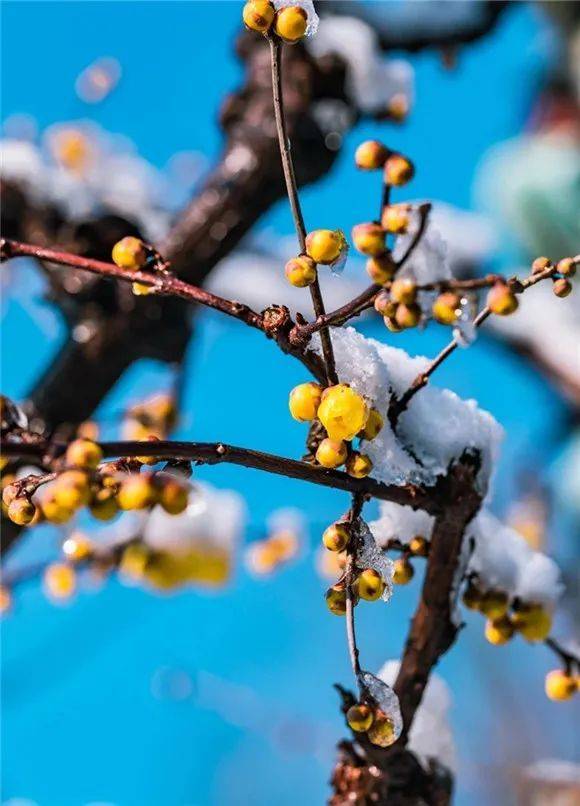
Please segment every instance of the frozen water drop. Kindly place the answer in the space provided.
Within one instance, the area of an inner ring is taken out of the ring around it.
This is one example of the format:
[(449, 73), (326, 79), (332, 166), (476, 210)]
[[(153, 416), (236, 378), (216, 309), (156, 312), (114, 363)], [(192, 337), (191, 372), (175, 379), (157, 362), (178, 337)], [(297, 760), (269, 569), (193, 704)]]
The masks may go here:
[(356, 566), (363, 570), (368, 568), (372, 568), (380, 574), (385, 584), (384, 592), (382, 596), (383, 601), (389, 601), (392, 594), (392, 585), (393, 563), (377, 545), (374, 537), (367, 524), (361, 520), (358, 523), (355, 529), (355, 534), (358, 539), (358, 547), (356, 557)]
[(358, 680), (363, 693), (373, 701), (376, 705), (389, 719), (392, 725), (392, 734), (389, 739), (383, 746), (387, 746), (394, 743), (398, 739), (402, 732), (403, 726), (403, 721), (401, 713), (399, 700), (393, 689), (383, 681), (370, 672), (362, 670), (359, 675)]

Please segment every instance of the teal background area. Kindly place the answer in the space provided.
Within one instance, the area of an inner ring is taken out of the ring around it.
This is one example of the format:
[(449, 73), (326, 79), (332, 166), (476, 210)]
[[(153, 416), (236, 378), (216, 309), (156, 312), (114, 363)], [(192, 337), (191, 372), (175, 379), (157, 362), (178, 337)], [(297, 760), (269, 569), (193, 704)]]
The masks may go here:
[[(197, 477), (244, 494), (255, 533), (276, 506), (301, 506), (309, 517), (311, 550), (267, 581), (252, 580), (240, 564), (229, 587), (215, 594), (188, 591), (164, 598), (110, 581), (98, 593), (82, 592), (69, 607), (50, 606), (35, 581), (21, 586), (14, 615), (2, 624), (2, 802), (26, 798), (42, 806), (205, 806), (318, 804), (325, 801), (336, 741), (345, 734), (331, 683), (352, 683), (341, 620), (328, 615), (321, 597), (325, 586), (312, 565), (320, 528), (348, 506), (346, 495), (231, 466), (196, 470)], [(19, 111), (33, 115), (41, 130), (56, 121), (93, 117), (103, 128), (129, 136), (147, 159), (160, 167), (177, 150), (194, 149), (215, 160), (221, 149), (216, 117), (221, 99), (242, 77), (231, 46), (239, 26), (240, 4), (227, 2), (6, 3), (3, 10), (2, 118)], [(323, 181), (301, 193), (307, 223), (349, 229), (376, 207), (375, 184), (352, 167), (353, 148), (364, 137), (379, 136), (413, 156), (419, 169), (411, 194), (470, 207), (473, 175), (488, 146), (521, 132), (539, 83), (553, 55), (545, 24), (529, 5), (514, 3), (493, 35), (460, 51), (457, 71), (444, 72), (436, 53), (414, 56), (417, 102), (409, 122), (401, 128), (365, 122), (348, 135), (336, 169)], [(438, 669), (453, 691), (452, 721), (459, 754), (458, 805), (507, 803), (505, 757), (514, 765), (548, 756), (573, 758), (573, 722), (579, 711), (545, 701), (542, 677), (552, 662), (546, 650), (518, 643), (497, 650), (484, 643), (481, 620), (469, 615), (460, 641)], [(183, 421), (177, 438), (228, 441), (293, 456), (300, 455), (305, 431), (287, 417), (287, 391), (304, 377), (301, 368), (252, 331), (202, 311), (188, 357)], [(503, 346), (483, 335), (469, 351), (460, 351), (438, 371), (437, 381), (491, 411), (507, 430), (496, 486), (496, 508), (500, 513), (512, 497), (518, 473), (525, 466), (545, 467), (556, 451), (567, 411), (549, 385)], [(45, 309), (54, 334), (48, 339), (22, 300), (27, 293), (39, 304), (43, 285), (31, 268), (25, 268), (13, 287), (4, 289), (2, 390), (14, 399), (24, 396), (63, 338), (62, 324)], [(399, 656), (421, 581), (417, 578), (409, 588), (397, 592), (391, 604), (360, 607), (359, 630), (364, 666), (375, 671), (389, 658)], [(124, 67), (120, 86), (102, 105), (88, 108), (75, 97), (73, 84), (81, 69), (102, 55), (116, 56)], [(166, 380), (163, 369), (147, 363), (136, 367), (103, 404), (100, 416), (119, 410), (127, 399), (156, 389)], [(445, 330), (435, 327), (400, 339), (410, 352), (434, 355), (447, 339)], [(41, 540), (32, 535), (13, 560), (14, 565), (55, 552), (51, 536), (45, 531)], [(259, 225), (282, 236), (292, 233), (287, 204), (280, 203)], [(363, 331), (383, 340), (389, 337), (384, 328), (365, 321)]]

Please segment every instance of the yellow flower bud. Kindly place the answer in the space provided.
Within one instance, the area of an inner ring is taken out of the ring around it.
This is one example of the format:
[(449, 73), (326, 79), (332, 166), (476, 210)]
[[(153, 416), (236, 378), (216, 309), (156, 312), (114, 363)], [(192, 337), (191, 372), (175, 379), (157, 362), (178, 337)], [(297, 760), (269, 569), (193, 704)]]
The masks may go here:
[(145, 296), (154, 293), (155, 287), (144, 283), (137, 282), (133, 282), (131, 286), (132, 292), (135, 296)]
[(357, 148), (355, 154), (355, 163), (358, 168), (362, 170), (376, 170), (383, 167), (389, 154), (388, 150), (381, 142), (374, 140), (368, 140), (360, 144)]
[(344, 615), (346, 612), (346, 592), (343, 584), (338, 583), (327, 590), (325, 597), (327, 606), (330, 611), (331, 612), (336, 615)]
[(316, 263), (309, 257), (304, 255), (293, 258), (286, 263), (285, 270), (285, 274), (288, 281), (293, 287), (303, 288), (312, 284), (315, 280), (317, 275), (316, 270)]
[(407, 305), (411, 305), (416, 301), (417, 293), (417, 287), (415, 282), (408, 278), (401, 278), (394, 281), (393, 282), (390, 289), (391, 299), (396, 302)]
[(410, 304), (399, 304), (397, 307), (394, 318), (398, 326), (403, 329), (411, 328), (417, 326), (421, 320), (421, 308), (415, 303)]
[(387, 747), (393, 744), (396, 740), (393, 723), (391, 719), (386, 714), (378, 709), (375, 711), (373, 723), (366, 733), (371, 743), (377, 746), (383, 747)]
[(451, 325), (455, 323), (458, 317), (458, 310), (460, 306), (460, 299), (458, 295), (452, 292), (444, 292), (437, 297), (432, 307), (433, 317), (440, 323), (446, 325)]
[(121, 486), (117, 495), (117, 501), (121, 510), (139, 510), (147, 508), (156, 503), (156, 492), (152, 483), (151, 477), (147, 474), (142, 473), (140, 474), (130, 474), (122, 481)]
[(108, 521), (112, 519), (117, 515), (119, 508), (114, 492), (110, 489), (104, 489), (98, 491), (93, 498), (89, 506), (89, 511), (94, 518), (100, 521)]
[(388, 291), (383, 290), (377, 294), (374, 303), (374, 307), (377, 312), (384, 317), (394, 318), (397, 310), (397, 304), (390, 297)]
[(344, 245), (344, 235), (338, 230), (319, 229), (312, 232), (306, 237), (306, 249), (308, 256), (317, 263), (322, 264), (328, 264), (332, 263), (339, 257)]
[(17, 485), (12, 483), (8, 483), (4, 488), (2, 492), (2, 500), (4, 504), (8, 507), (11, 503), (16, 497), (19, 489)]
[(399, 333), (404, 329), (400, 326), (399, 326), (394, 317), (389, 316), (385, 316), (383, 319), (385, 325), (391, 332), (395, 333)]
[(8, 507), (8, 518), (14, 523), (20, 526), (25, 526), (31, 524), (36, 514), (36, 508), (32, 502), (28, 499), (23, 497), (17, 497), (19, 498), (14, 498)]
[(489, 590), (483, 594), (479, 610), (491, 620), (498, 620), (506, 614), (508, 609), (509, 601), (507, 594), (502, 591), (494, 590)]
[(384, 171), (384, 180), (387, 185), (398, 186), (402, 186), (411, 181), (414, 176), (415, 171), (412, 162), (401, 154), (390, 154), (385, 164)]
[(398, 585), (405, 585), (409, 583), (413, 577), (414, 573), (414, 569), (411, 563), (405, 558), (401, 557), (394, 562), (393, 577), (393, 582)]
[(188, 489), (178, 481), (173, 479), (168, 479), (163, 481), (159, 495), (159, 503), (168, 514), (177, 515), (183, 512), (187, 508), (188, 502)]
[(576, 690), (576, 682), (573, 676), (559, 669), (550, 671), (546, 676), (545, 681), (545, 691), (548, 698), (554, 701), (564, 701), (570, 699), (574, 694)]
[(505, 283), (498, 282), (489, 290), (487, 298), (487, 305), (494, 314), (502, 316), (506, 316), (514, 313), (517, 309), (519, 304), (516, 296)]
[(355, 246), (361, 253), (373, 257), (381, 256), (385, 251), (385, 235), (384, 231), (378, 224), (370, 223), (364, 223), (355, 226), (352, 231), (352, 236)]
[(41, 506), (42, 514), (45, 520), (56, 525), (61, 525), (68, 522), (74, 514), (73, 509), (65, 507), (58, 503), (52, 495), (42, 500)]
[(362, 396), (349, 386), (345, 384), (340, 384), (327, 388), (323, 393), (321, 402), (318, 408), (318, 417), (325, 428), (330, 438), (334, 440), (344, 440), (349, 441), (353, 439), (359, 431), (365, 427), (369, 415), (368, 407)]
[(508, 642), (512, 637), (514, 633), (514, 628), (513, 624), (509, 618), (505, 616), (496, 620), (489, 619), (486, 623), (485, 630), (485, 636), (488, 642), (494, 645), (502, 645)]
[(519, 609), (513, 614), (513, 619), (516, 630), (529, 642), (535, 642), (542, 641), (547, 638), (550, 632), (552, 624), (552, 616), (540, 605), (528, 605)]
[(318, 447), (316, 453), (316, 458), (319, 464), (326, 468), (336, 468), (345, 463), (347, 456), (347, 448), (345, 442), (333, 440), (329, 438), (325, 438)]
[(113, 261), (118, 267), (131, 270), (138, 270), (144, 267), (147, 261), (148, 254), (145, 245), (139, 238), (129, 236), (124, 238), (115, 244), (112, 251), (112, 257)]
[(560, 298), (565, 298), (571, 293), (572, 289), (572, 284), (565, 278), (561, 278), (554, 281), (552, 288), (555, 295)]
[(131, 579), (140, 579), (143, 577), (151, 556), (149, 549), (143, 543), (132, 543), (124, 549), (119, 565), (119, 573)]
[(462, 601), (465, 607), (471, 610), (480, 611), (484, 595), (482, 591), (477, 588), (472, 582), (469, 582), (462, 596)]
[(385, 421), (379, 411), (375, 408), (371, 408), (369, 414), (366, 425), (362, 431), (358, 434), (359, 438), (368, 440), (372, 440), (379, 434), (382, 429)]
[(328, 527), (323, 534), (322, 540), (324, 545), (329, 551), (340, 552), (344, 550), (348, 544), (350, 539), (350, 532), (346, 523), (337, 522)]
[(545, 257), (537, 257), (533, 262), (531, 268), (532, 274), (536, 274), (540, 273), (544, 271), (551, 266), (551, 262), (549, 258)]
[(361, 479), (367, 477), (372, 471), (373, 467), (373, 463), (367, 455), (357, 452), (353, 452), (348, 458), (346, 464), (346, 472), (352, 477)]
[(559, 261), (556, 267), (558, 272), (565, 277), (571, 278), (575, 276), (577, 268), (576, 261), (573, 257), (566, 257)]
[(383, 209), (381, 220), (381, 225), (386, 232), (398, 235), (406, 233), (410, 222), (409, 205), (403, 204), (396, 204), (394, 205), (389, 205)]
[(43, 585), (46, 593), (49, 597), (57, 600), (61, 600), (69, 598), (74, 594), (76, 586), (76, 574), (73, 568), (67, 564), (63, 563), (53, 563), (46, 568), (43, 578)]
[(95, 443), (89, 440), (83, 439), (77, 439), (70, 443), (66, 451), (66, 465), (82, 468), (92, 469), (96, 468), (103, 458), (103, 454), (101, 448)]
[(307, 382), (294, 387), (289, 396), (289, 407), (292, 417), (300, 422), (304, 422), (312, 420), (317, 416), (317, 412), (320, 405), (322, 393), (322, 387), (318, 384), (314, 382)]
[(252, 0), (245, 4), (243, 10), (243, 18), (244, 24), (250, 29), (262, 33), (266, 33), (270, 28), (274, 20), (275, 15), (275, 11), (271, 3), (266, 0)]
[(381, 575), (375, 570), (371, 568), (363, 570), (357, 579), (356, 584), (357, 594), (363, 599), (367, 601), (375, 601), (381, 598), (384, 591), (385, 585)]
[(374, 716), (372, 709), (367, 705), (363, 703), (359, 703), (350, 707), (346, 714), (346, 719), (349, 726), (353, 731), (360, 732), (366, 732), (371, 726), (373, 722)]
[(408, 545), (409, 549), (414, 556), (426, 557), (428, 554), (429, 544), (425, 537), (420, 535), (416, 535), (410, 540)]
[(385, 253), (379, 256), (369, 258), (366, 264), (366, 269), (367, 273), (373, 282), (378, 285), (384, 285), (390, 282), (395, 273), (396, 267), (390, 253)]
[(306, 32), (308, 20), (307, 15), (303, 8), (295, 6), (289, 6), (279, 10), (276, 15), (275, 22), (275, 31), (278, 36), (286, 42), (292, 44), (303, 38)]
[(52, 495), (57, 504), (67, 509), (76, 509), (88, 503), (90, 495), (90, 491), (89, 478), (86, 473), (80, 470), (73, 469), (64, 472), (58, 476), (52, 490)]

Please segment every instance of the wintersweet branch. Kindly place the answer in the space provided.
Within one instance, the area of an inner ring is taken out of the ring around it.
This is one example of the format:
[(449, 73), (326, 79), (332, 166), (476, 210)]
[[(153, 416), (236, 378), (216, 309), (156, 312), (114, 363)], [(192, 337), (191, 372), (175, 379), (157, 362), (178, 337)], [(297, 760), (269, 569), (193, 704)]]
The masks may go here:
[(240, 320), (257, 329), (264, 330), (264, 318), (244, 304), (223, 298), (194, 285), (185, 282), (166, 272), (137, 271), (121, 268), (113, 264), (48, 248), (6, 239), (0, 241), (0, 257), (2, 261), (21, 256), (27, 256), (51, 263), (82, 270), (106, 277), (132, 283), (137, 282), (151, 287), (156, 294), (176, 297), (214, 309)]
[[(369, 477), (358, 479), (338, 470), (330, 470), (304, 462), (254, 450), (218, 443), (202, 443), (158, 440), (160, 441), (119, 441), (98, 443), (106, 457), (133, 457), (146, 455), (166, 459), (182, 459), (210, 465), (222, 463), (230, 463), (349, 492), (409, 506), (435, 514), (439, 511), (443, 503), (437, 496), (433, 497), (433, 489), (410, 484), (400, 486), (385, 484)], [(0, 443), (2, 456), (42, 460), (46, 456), (58, 457), (64, 453), (68, 443), (55, 441), (17, 442), (4, 439)]]
[[(400, 397), (394, 400), (389, 409), (389, 421), (395, 429), (400, 416), (407, 408), (411, 400), (420, 390), (426, 386), (431, 376), (440, 365), (457, 349), (459, 342), (455, 337), (433, 360), (425, 370), (416, 376), (409, 387)], [(506, 282), (514, 294), (519, 294), (541, 281), (553, 277), (557, 272), (557, 266), (550, 266), (544, 270), (532, 275), (521, 281), (514, 277)], [(473, 320), (474, 327), (479, 328), (492, 313), (491, 309), (486, 305)], [(488, 278), (483, 278), (486, 282)]]
[[(297, 323), (292, 332), (297, 338), (308, 339), (315, 333), (331, 326), (341, 326), (351, 319), (359, 315), (365, 310), (373, 306), (374, 299), (384, 287), (373, 283), (359, 295), (336, 310), (324, 315), (318, 316), (314, 322), (302, 325)], [(428, 202), (417, 207), (420, 218), (417, 230), (403, 255), (396, 264), (396, 272), (402, 268), (413, 253), (424, 235), (432, 205)]]
[[(346, 629), (348, 649), (354, 676), (358, 681), (361, 670), (359, 658), (359, 650), (357, 645), (354, 612), (355, 604), (353, 590), (353, 586), (356, 576), (356, 557), (357, 547), (355, 543), (347, 549), (348, 556), (345, 575), (346, 595)], [(356, 493), (353, 497), (351, 509), (348, 518), (351, 524), (355, 524), (359, 520), (364, 502), (364, 497)]]
[(228, 300), (199, 287), (185, 282), (166, 272), (138, 271), (120, 268), (115, 264), (101, 261), (65, 252), (3, 238), (0, 242), (0, 260), (4, 261), (21, 256), (33, 257), (48, 263), (84, 271), (128, 283), (137, 282), (151, 287), (157, 295), (178, 297), (192, 303), (196, 303), (221, 312), (261, 331), (274, 340), (283, 351), (301, 360), (318, 380), (326, 381), (326, 372), (319, 357), (313, 352), (305, 350), (305, 343), (290, 342), (287, 336), (293, 325), (288, 310), (281, 306), (272, 306), (260, 314), (252, 310), (249, 306), (234, 300)]
[[(286, 125), (283, 101), (281, 52), (281, 41), (274, 36), (270, 36), (269, 41), (270, 46), (274, 110), (283, 170), (286, 187), (301, 253), (306, 253), (306, 230), (299, 199), (294, 167), (291, 152), (291, 148)], [(328, 383), (332, 385), (338, 382), (331, 339), (328, 327), (320, 327), (322, 350), (325, 362)], [(325, 315), (325, 307), (317, 275), (314, 282), (309, 286), (315, 315), (317, 319)]]

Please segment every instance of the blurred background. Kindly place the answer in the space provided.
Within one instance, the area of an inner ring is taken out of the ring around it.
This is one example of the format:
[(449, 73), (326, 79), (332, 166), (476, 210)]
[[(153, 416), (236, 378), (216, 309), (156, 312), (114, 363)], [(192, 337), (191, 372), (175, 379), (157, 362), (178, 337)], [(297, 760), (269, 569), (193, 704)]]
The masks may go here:
[[(194, 480), (206, 486), (197, 526), (213, 570), (181, 589), (161, 594), (118, 577), (82, 576), (75, 598), (56, 604), (46, 598), (37, 568), (58, 556), (63, 531), (43, 526), (24, 536), (6, 558), (6, 573), (19, 580), (2, 626), (2, 803), (18, 806), (201, 806), (207, 804), (324, 803), (338, 740), (345, 734), (332, 683), (352, 683), (341, 620), (330, 617), (322, 601), (327, 582), (318, 551), (320, 530), (348, 506), (347, 495), (238, 467), (196, 468)], [(535, 256), (576, 254), (580, 243), (579, 68), (578, 6), (573, 3), (508, 3), (483, 35), (460, 47), (372, 50), (369, 29), (402, 41), (478, 26), (488, 4), (457, 2), (319, 3), (325, 13), (358, 18), (333, 29), (350, 71), (350, 108), (333, 109), (326, 145), (339, 153), (331, 170), (301, 192), (307, 227), (350, 227), (374, 214), (379, 194), (376, 177), (357, 173), (352, 156), (359, 141), (375, 137), (413, 157), (418, 171), (408, 194), (436, 202), (435, 220), (457, 273), (523, 270)], [(216, 119), (224, 98), (244, 81), (234, 44), (240, 32), (241, 5), (233, 2), (6, 2), (3, 9), (2, 104), (4, 178), (75, 223), (106, 211), (135, 219), (153, 241), (160, 238), (221, 155), (222, 135)], [(570, 637), (578, 620), (580, 460), (577, 296), (555, 303), (538, 288), (501, 329), (485, 328), (475, 343), (442, 366), (435, 380), (493, 413), (506, 432), (494, 489), (494, 510), (557, 560), (569, 585), (554, 633)], [(554, 663), (547, 650), (517, 641), (499, 649), (484, 642), (481, 618), (466, 614), (467, 627), (437, 670), (452, 692), (449, 716), (456, 747), (456, 804), (543, 803), (560, 791), (578, 799), (578, 703), (551, 703), (543, 696), (543, 675)], [(302, 368), (253, 331), (209, 311), (199, 311), (182, 369), (148, 359), (132, 365), (94, 415), (104, 437), (119, 435), (126, 409), (158, 393), (181, 391), (176, 439), (223, 441), (299, 457), (305, 434), (287, 415), (287, 390), (304, 379)], [(2, 268), (2, 392), (23, 401), (66, 337), (65, 320), (48, 296), (46, 275), (22, 258)], [(261, 307), (276, 301), (309, 312), (305, 301), (283, 282), (282, 265), (295, 248), (288, 204), (276, 203), (208, 278), (210, 287)], [(359, 633), (366, 668), (375, 670), (399, 655), (422, 581), (419, 573), (411, 585), (397, 591), (388, 607), (360, 608)], [(448, 330), (433, 325), (395, 338), (410, 353), (434, 356), (449, 338)], [(343, 275), (324, 283), (329, 300), (344, 300), (366, 285), (363, 264), (354, 256)], [(103, 541), (135, 524), (99, 527), (89, 521), (63, 529), (84, 529)], [(356, 323), (364, 333), (384, 341), (394, 339), (374, 317)], [(283, 552), (265, 551), (265, 538), (284, 534)], [(323, 18), (319, 43), (310, 45), (318, 58), (325, 46)], [(364, 108), (377, 83), (388, 88)], [(206, 513), (213, 508), (221, 514), (217, 525)]]

